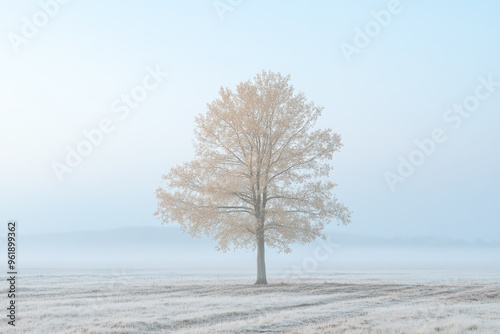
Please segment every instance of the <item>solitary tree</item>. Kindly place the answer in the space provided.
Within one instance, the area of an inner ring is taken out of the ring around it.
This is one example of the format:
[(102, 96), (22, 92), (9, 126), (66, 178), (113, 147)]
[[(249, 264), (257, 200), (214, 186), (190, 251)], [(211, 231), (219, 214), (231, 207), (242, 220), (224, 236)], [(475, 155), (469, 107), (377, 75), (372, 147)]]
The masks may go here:
[(156, 213), (164, 223), (177, 222), (183, 231), (197, 237), (204, 234), (218, 240), (217, 250), (225, 251), (231, 248), (250, 247), (257, 250), (257, 284), (267, 284), (265, 261), (265, 245), (275, 247), (287, 253), (291, 251), (289, 244), (310, 242), (322, 234), (324, 226), (334, 220), (347, 225), (350, 221), (350, 212), (331, 192), (336, 185), (327, 178), (332, 168), (330, 163), (333, 153), (341, 148), (341, 137), (330, 129), (314, 129), (315, 124), (323, 109), (306, 100), (302, 93), (295, 93), (289, 77), (276, 73), (263, 71), (252, 80), (240, 83), (234, 92), (227, 88), (220, 88), (220, 97), (208, 104), (208, 112), (196, 116), (195, 143), (195, 159), (171, 169), (163, 178), (166, 184), (157, 190), (158, 207)]

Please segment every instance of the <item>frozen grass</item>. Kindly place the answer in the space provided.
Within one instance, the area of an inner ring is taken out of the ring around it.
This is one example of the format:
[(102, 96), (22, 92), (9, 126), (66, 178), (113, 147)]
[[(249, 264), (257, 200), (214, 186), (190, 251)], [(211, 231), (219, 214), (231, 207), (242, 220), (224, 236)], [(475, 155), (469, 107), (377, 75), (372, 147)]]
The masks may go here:
[[(253, 286), (251, 278), (235, 278), (227, 280), (193, 275), (187, 279), (164, 272), (137, 272), (81, 273), (74, 272), (62, 274), (30, 274), (18, 279), (18, 319), (16, 328), (24, 333), (286, 333), (290, 334), (343, 333), (500, 333), (500, 286), (497, 273), (482, 273), (474, 275), (441, 274), (420, 272), (336, 272), (319, 279), (276, 279), (268, 286)], [(1, 332), (5, 332), (6, 323), (2, 322)]]

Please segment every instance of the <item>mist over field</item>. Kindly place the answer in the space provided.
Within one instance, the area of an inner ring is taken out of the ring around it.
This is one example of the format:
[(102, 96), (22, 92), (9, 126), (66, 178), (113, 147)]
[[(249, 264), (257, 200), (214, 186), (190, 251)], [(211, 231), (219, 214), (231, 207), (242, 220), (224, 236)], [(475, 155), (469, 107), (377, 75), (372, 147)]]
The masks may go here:
[(126, 227), (108, 230), (20, 235), (20, 257), (23, 268), (23, 277), (19, 284), (22, 294), (17, 301), (23, 306), (22, 325), (26, 331), (46, 334), (58, 332), (79, 333), (83, 331), (99, 333), (284, 333), (288, 334), (345, 333), (495, 333), (500, 326), (500, 319), (497, 311), (500, 307), (500, 246), (498, 241), (470, 241), (432, 237), (406, 238), (381, 238), (334, 232), (324, 240), (305, 245), (295, 245), (291, 254), (267, 253), (269, 286), (260, 287), (253, 285), (255, 274), (255, 253), (243, 250), (225, 253), (216, 252), (212, 240), (194, 239), (171, 226), (158, 227)]
[[(173, 270), (192, 269), (219, 269), (246, 268), (252, 274), (255, 262), (255, 253), (250, 250), (240, 250), (223, 253), (214, 250), (215, 243), (205, 238), (193, 238), (172, 225), (160, 227), (129, 227), (100, 231), (86, 231), (62, 233), (32, 234), (20, 234), (19, 241), (21, 246), (19, 252), (23, 267), (30, 268), (125, 268), (133, 269), (144, 268), (169, 268)], [(338, 268), (374, 269), (403, 268), (409, 269), (416, 268), (500, 268), (500, 241), (467, 241), (459, 239), (447, 239), (435, 237), (387, 238), (364, 236), (340, 232), (328, 234), (326, 241), (318, 240), (310, 244), (293, 246), (293, 250), (290, 254), (279, 253), (270, 249), (267, 254), (269, 268), (284, 270), (297, 265), (302, 267), (304, 259), (315, 258), (315, 251), (318, 252), (317, 267), (334, 272)], [(314, 275), (314, 265), (306, 263), (306, 268), (310, 268), (310, 275)]]

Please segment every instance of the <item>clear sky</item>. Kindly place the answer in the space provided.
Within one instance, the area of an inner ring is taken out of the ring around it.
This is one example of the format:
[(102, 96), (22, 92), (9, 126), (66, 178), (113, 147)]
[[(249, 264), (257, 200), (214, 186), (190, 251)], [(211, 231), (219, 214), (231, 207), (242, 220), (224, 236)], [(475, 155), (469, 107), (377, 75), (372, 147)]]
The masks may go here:
[[(500, 86), (489, 87), (492, 91), (466, 119), (444, 120), (452, 105), (473, 101), (481, 76), (500, 83), (500, 3), (493, 1), (402, 1), (397, 6), (388, 1), (235, 1), (219, 0), (219, 14), (211, 0), (195, 1), (74, 1), (46, 8), (54, 15), (45, 21), (38, 1), (0, 1), (0, 222), (17, 218), (24, 233), (109, 229), (124, 226), (156, 226), (161, 223), (153, 216), (156, 205), (154, 194), (164, 172), (192, 157), (194, 116), (206, 110), (206, 103), (217, 97), (219, 86), (233, 87), (264, 69), (291, 75), (293, 86), (325, 109), (318, 126), (331, 128), (342, 135), (344, 147), (334, 160), (338, 196), (354, 213), (350, 227), (329, 226), (327, 230), (379, 236), (428, 236), (490, 240), (499, 238), (500, 162)], [(401, 155), (407, 159), (417, 147), (414, 141), (428, 139), (435, 128), (442, 129), (446, 138), (404, 182), (396, 185), (393, 192), (386, 181), (386, 171), (397, 173)], [(68, 147), (75, 149), (84, 138), (83, 131), (94, 129), (106, 118), (115, 126), (77, 167), (59, 181), (53, 169), (54, 161), (64, 163)], [(156, 67), (169, 74), (128, 114), (114, 112), (122, 94), (130, 94)], [(348, 44), (354, 47), (362, 45), (348, 61), (341, 48)], [(357, 26), (362, 32), (371, 27), (369, 44), (361, 45)], [(382, 23), (372, 24), (376, 11)], [(482, 97), (489, 88), (481, 87)]]

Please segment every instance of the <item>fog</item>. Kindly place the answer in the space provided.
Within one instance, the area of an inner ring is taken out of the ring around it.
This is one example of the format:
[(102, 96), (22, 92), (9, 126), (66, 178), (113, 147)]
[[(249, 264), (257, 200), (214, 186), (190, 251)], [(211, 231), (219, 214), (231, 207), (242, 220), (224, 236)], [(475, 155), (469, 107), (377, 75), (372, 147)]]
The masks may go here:
[[(199, 270), (207, 273), (221, 269), (227, 270), (241, 268), (253, 274), (255, 266), (255, 252), (251, 250), (240, 250), (225, 252), (217, 252), (214, 248), (216, 243), (205, 238), (198, 239), (182, 233), (176, 226), (163, 226), (159, 227), (128, 227), (99, 231), (86, 231), (62, 233), (30, 234), (20, 234), (18, 240), (19, 254), (18, 261), (23, 268), (32, 269), (67, 268), (80, 269), (110, 268), (118, 270), (149, 269), (157, 268), (181, 272), (187, 270)], [(280, 274), (290, 270), (298, 272), (302, 275), (313, 274), (321, 270), (360, 269), (423, 269), (458, 268), (467, 269), (500, 267), (500, 240), (488, 242), (478, 240), (473, 242), (456, 239), (448, 239), (432, 237), (408, 238), (381, 238), (343, 233), (328, 234), (326, 240), (318, 240), (310, 244), (292, 246), (292, 252), (288, 254), (278, 253), (268, 246), (266, 254), (269, 271)]]

